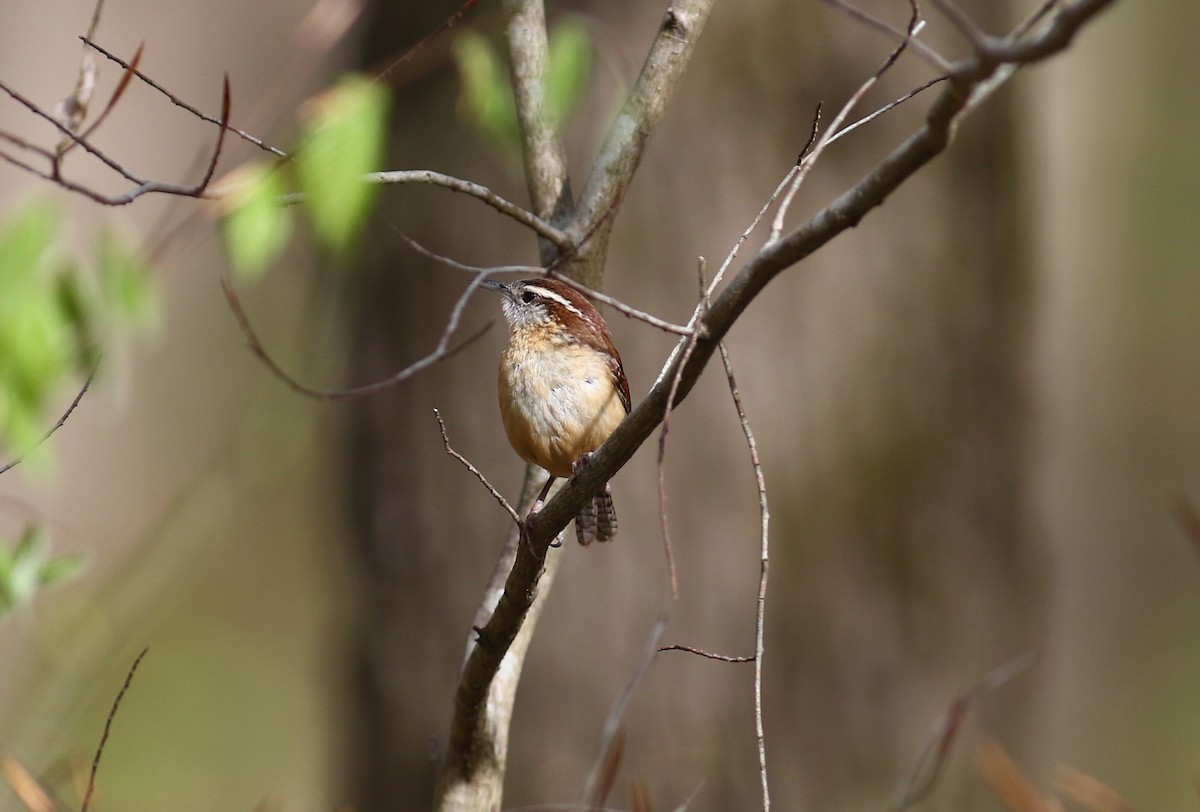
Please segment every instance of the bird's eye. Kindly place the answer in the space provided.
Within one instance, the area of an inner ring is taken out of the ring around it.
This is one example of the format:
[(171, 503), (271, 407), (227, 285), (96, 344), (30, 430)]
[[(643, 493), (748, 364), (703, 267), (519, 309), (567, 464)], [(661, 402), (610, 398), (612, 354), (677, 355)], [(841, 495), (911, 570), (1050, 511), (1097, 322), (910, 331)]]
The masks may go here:
[(527, 304), (531, 304), (536, 299), (535, 294), (531, 291), (525, 291), (521, 296), (522, 301)]

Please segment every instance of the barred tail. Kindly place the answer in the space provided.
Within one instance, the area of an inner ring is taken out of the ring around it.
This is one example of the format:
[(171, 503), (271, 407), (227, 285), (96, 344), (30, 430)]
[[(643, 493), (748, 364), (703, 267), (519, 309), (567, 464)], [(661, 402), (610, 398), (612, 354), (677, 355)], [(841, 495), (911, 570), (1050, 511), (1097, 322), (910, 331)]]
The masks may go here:
[(607, 542), (614, 538), (618, 529), (618, 522), (612, 498), (610, 486), (606, 483), (602, 491), (596, 494), (583, 508), (575, 520), (577, 538), (580, 544), (586, 546), (594, 541)]

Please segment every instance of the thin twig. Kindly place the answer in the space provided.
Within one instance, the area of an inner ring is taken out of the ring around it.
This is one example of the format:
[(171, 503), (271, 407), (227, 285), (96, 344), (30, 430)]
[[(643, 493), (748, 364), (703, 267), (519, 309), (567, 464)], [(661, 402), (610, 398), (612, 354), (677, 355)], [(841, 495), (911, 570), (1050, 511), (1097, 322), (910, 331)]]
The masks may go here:
[[(829, 4), (833, 5), (855, 19), (902, 41), (906, 38), (905, 32), (895, 28), (886, 22), (852, 5), (845, 0), (824, 0)], [(951, 62), (943, 57), (934, 49), (920, 40), (915, 38), (910, 41), (911, 47), (917, 52), (937, 71), (944, 74), (950, 73), (953, 68)]]
[(456, 304), (435, 349), (424, 357), (383, 380), (353, 388), (336, 390), (317, 390), (302, 384), (282, 369), (266, 350), (255, 332), (230, 280), (222, 275), (221, 284), (226, 300), (252, 353), (278, 378), (294, 391), (310, 398), (325, 400), (352, 399), (372, 395), (395, 386), (424, 370), (454, 355), (475, 341), (491, 328), (493, 322), (488, 322), (480, 329), (458, 344), (450, 347), (450, 341), (457, 330), (462, 312), (469, 297), (487, 275), (481, 275), (470, 283)]
[(509, 265), (485, 267), (466, 264), (432, 251), (396, 228), (396, 235), (416, 252), (430, 259), (453, 269), (475, 274), (522, 273), (536, 275), (546, 275), (561, 281), (589, 297), (611, 307), (627, 317), (643, 322), (666, 332), (682, 335), (691, 335), (692, 329), (686, 326), (672, 323), (626, 304), (615, 298), (594, 290), (566, 276), (540, 266), (520, 265)]
[(462, 6), (435, 29), (392, 61), (385, 67), (374, 72), (373, 81), (377, 82), (385, 80), (393, 71), (413, 58), (431, 42), (458, 23), (473, 6), (477, 4), (478, 0), (466, 0)]
[(760, 577), (756, 604), (754, 697), (756, 734), (764, 812), (769, 812), (770, 807), (762, 700), (762, 688), (765, 618), (765, 606), (769, 569), (769, 509), (765, 481), (756, 441), (750, 426), (739, 391), (726, 344), (722, 341), (719, 348), (731, 395), (747, 444), (754, 473), (759, 500), (760, 516)]
[(768, 239), (768, 244), (776, 242), (781, 237), (787, 212), (791, 203), (808, 174), (852, 110), (864, 96), (896, 62), (923, 25), (917, 0), (909, 0), (911, 11), (906, 37), (890, 53), (873, 75), (864, 82), (843, 106), (828, 127), (824, 136), (820, 138), (812, 150), (804, 159), (776, 213)]
[(583, 803), (593, 805), (604, 767), (609, 761), (609, 757), (618, 733), (624, 713), (640, 681), (647, 671), (655, 658), (659, 643), (667, 625), (666, 617), (659, 617), (652, 627), (641, 657), (637, 666), (611, 708), (605, 723), (600, 748), (584, 789)]
[[(222, 102), (223, 117), (218, 123), (222, 125), (204, 177), (199, 184), (191, 186), (148, 180), (138, 177), (101, 150), (91, 144), (86, 137), (77, 135), (44, 110), (14, 89), (0, 81), (0, 89), (38, 116), (50, 122), (63, 134), (126, 179), (136, 184), (134, 188), (120, 195), (106, 195), (88, 187), (68, 180), (59, 174), (59, 163), (56, 157), (51, 157), (51, 172), (45, 172), (6, 154), (0, 154), (0, 158), (39, 177), (70, 191), (81, 194), (103, 205), (112, 206), (126, 205), (145, 194), (158, 193), (198, 198), (204, 197), (220, 156), (224, 140), (230, 108), (230, 88), (227, 74), (224, 79)], [(8, 138), (14, 142), (19, 139)]]
[(5, 83), (0, 81), (0, 89), (31, 112), (50, 123), (63, 135), (70, 139), (79, 143), (84, 149), (97, 158), (111, 169), (133, 183), (141, 184), (146, 182), (132, 173), (102, 151), (91, 144), (88, 140), (77, 135), (69, 128), (59, 121), (51, 114), (16, 90)]
[[(268, 144), (247, 132), (224, 123), (218, 118), (205, 113), (176, 96), (164, 87), (140, 71), (132, 70), (134, 75), (155, 90), (167, 97), (173, 104), (182, 108), (205, 122), (219, 125), (252, 144), (281, 158), (289, 158), (288, 154), (282, 150)], [(85, 44), (94, 49), (106, 58), (128, 71), (132, 66), (99, 45), (89, 36), (80, 38)]]
[[(80, 136), (82, 138), (89, 138), (99, 127), (112, 111), (123, 96), (129, 85), (143, 54), (144, 43), (140, 43), (131, 62), (131, 67), (124, 71), (118, 84), (102, 112)], [(78, 141), (71, 140), (58, 153), (57, 159), (60, 160), (77, 145)]]
[(983, 694), (999, 688), (1031, 668), (1037, 660), (1036, 653), (1027, 652), (1002, 665), (986, 675), (967, 691), (953, 701), (936, 726), (934, 735), (925, 747), (909, 779), (891, 808), (891, 812), (901, 812), (925, 800), (934, 788), (959, 733), (966, 714), (972, 704)]
[(62, 427), (78, 405), (92, 383), (98, 370), (99, 362), (95, 365), (83, 385), (60, 418), (37, 442), (34, 446), (25, 451), (22, 455), (14, 459), (0, 468), (0, 474), (4, 473), (18, 465), (31, 453), (49, 439), (56, 431)]
[(466, 467), (468, 471), (478, 479), (497, 501), (504, 510), (508, 512), (515, 524), (520, 527), (522, 523), (519, 515), (503, 496), (472, 463), (451, 447), (446, 428), (439, 411), (436, 407), (433, 411), (439, 428), (446, 452)]
[(682, 340), (682, 359), (671, 384), (671, 388), (663, 410), (656, 468), (660, 530), (667, 564), (669, 585), (672, 598), (678, 598), (678, 584), (672, 544), (670, 538), (665, 481), (665, 465), (666, 447), (671, 413), (680, 384), (682, 371), (695, 348), (699, 337), (706, 334), (702, 315), (706, 307), (707, 293), (705, 287), (705, 273), (706, 259), (699, 256), (697, 266), (700, 302), (689, 324), (689, 332)]
[(833, 143), (857, 129), (937, 84), (948, 80), (950, 76), (939, 76), (924, 83), (900, 97), (869, 114), (844, 127), (830, 137), (828, 144)]
[(137, 656), (130, 667), (123, 684), (113, 702), (105, 722), (102, 734), (91, 765), (87, 787), (81, 807), (81, 812), (87, 812), (94, 794), (96, 777), (100, 761), (109, 737), (112, 724), (122, 701), (132, 681), (134, 675), (143, 658), (149, 652), (146, 646)]
[[(429, 170), (393, 170), (370, 173), (364, 176), (366, 182), (384, 185), (397, 184), (425, 184), (437, 186), (474, 197), (521, 224), (548, 240), (564, 252), (573, 252), (575, 246), (570, 236), (534, 214), (498, 195), (483, 185)], [(283, 205), (294, 205), (304, 201), (304, 193), (290, 193), (280, 198)]]
[(611, 307), (626, 317), (642, 321), (663, 331), (683, 336), (692, 336), (695, 328), (677, 324), (664, 320), (624, 303), (616, 298), (591, 288), (569, 277), (551, 270), (547, 275), (560, 280), (589, 298)]
[(97, 0), (89, 26), (87, 36), (90, 38), (94, 36), (99, 24), (105, 0)]
[(676, 644), (657, 648), (659, 652), (674, 651), (681, 651), (698, 655), (705, 658), (732, 663), (748, 663), (756, 661), (754, 656), (735, 656), (718, 654), (689, 646)]

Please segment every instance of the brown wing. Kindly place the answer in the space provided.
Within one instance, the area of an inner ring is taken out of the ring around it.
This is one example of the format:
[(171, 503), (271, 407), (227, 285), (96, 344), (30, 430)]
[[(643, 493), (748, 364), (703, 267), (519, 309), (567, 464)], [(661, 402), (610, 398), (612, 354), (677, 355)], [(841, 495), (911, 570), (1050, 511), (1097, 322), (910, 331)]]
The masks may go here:
[(609, 342), (610, 353), (607, 358), (609, 371), (627, 415), (631, 410), (631, 396), (628, 383), (619, 354), (614, 346)]

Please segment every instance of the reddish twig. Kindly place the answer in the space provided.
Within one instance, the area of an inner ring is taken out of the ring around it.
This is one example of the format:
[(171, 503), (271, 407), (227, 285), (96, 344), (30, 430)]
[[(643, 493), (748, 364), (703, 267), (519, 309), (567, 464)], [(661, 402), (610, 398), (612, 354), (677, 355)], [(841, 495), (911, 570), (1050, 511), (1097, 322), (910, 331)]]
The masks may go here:
[[(80, 138), (89, 138), (99, 127), (115, 107), (126, 91), (140, 62), (144, 48), (144, 43), (140, 43), (128, 68), (123, 72), (122, 77), (102, 112), (96, 119), (84, 132), (80, 134)], [(78, 141), (71, 140), (58, 152), (59, 161), (72, 149), (77, 145)]]
[(1031, 668), (1036, 661), (1036, 655), (1031, 652), (1022, 655), (990, 672), (967, 691), (954, 700), (938, 723), (933, 736), (924, 750), (903, 790), (891, 808), (892, 812), (902, 812), (926, 799), (934, 788), (960, 731), (965, 716), (973, 703), (984, 693), (997, 689)]
[(658, 645), (665, 630), (667, 622), (665, 617), (659, 617), (654, 623), (637, 666), (614, 703), (606, 719), (600, 748), (584, 789), (583, 798), (584, 809), (594, 809), (601, 805), (607, 792), (604, 779), (615, 771), (615, 764), (619, 759), (619, 753), (614, 757), (617, 747), (621, 741), (619, 734), (622, 717), (640, 681), (651, 665), (658, 650)]

